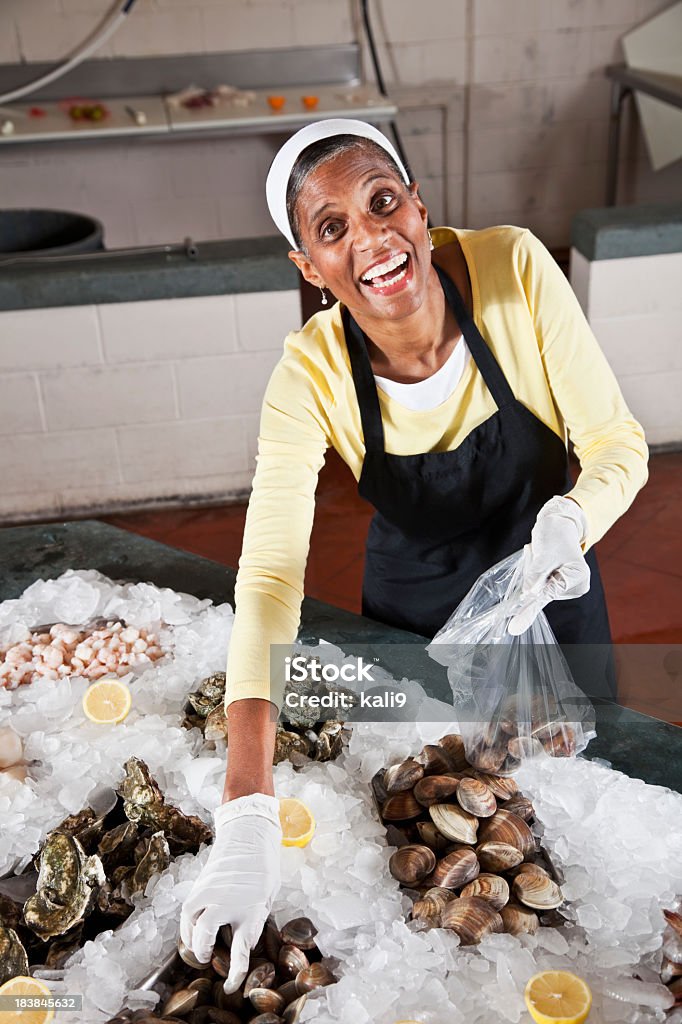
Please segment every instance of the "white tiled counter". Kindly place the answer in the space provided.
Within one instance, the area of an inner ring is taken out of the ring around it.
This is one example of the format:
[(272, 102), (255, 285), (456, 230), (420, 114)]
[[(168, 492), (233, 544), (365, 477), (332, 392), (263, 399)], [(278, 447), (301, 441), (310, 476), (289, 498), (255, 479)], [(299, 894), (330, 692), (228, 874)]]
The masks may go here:
[(301, 326), (299, 290), (292, 287), (271, 290), (6, 310), (0, 312), (0, 521), (53, 517), (163, 504), (231, 500), (248, 494), (254, 470), (261, 401), (270, 373), (281, 354), (286, 333)]
[(682, 252), (682, 207), (667, 205), (635, 206), (581, 211), (574, 221), (570, 276), (573, 288), (605, 354), (618, 379), (629, 406), (644, 428), (650, 446), (682, 446)]

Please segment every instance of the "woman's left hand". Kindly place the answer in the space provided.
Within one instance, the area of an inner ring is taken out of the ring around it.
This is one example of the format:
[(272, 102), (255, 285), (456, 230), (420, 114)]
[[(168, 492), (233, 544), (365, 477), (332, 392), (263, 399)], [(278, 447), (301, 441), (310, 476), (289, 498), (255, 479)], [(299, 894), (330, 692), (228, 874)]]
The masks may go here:
[(585, 514), (579, 505), (570, 498), (555, 496), (541, 508), (532, 531), (530, 544), (525, 546), (522, 557), (520, 607), (508, 624), (508, 633), (518, 636), (529, 628), (541, 610), (552, 601), (579, 597), (588, 592), (590, 585), (590, 570), (584, 558), (581, 545), (587, 530)]

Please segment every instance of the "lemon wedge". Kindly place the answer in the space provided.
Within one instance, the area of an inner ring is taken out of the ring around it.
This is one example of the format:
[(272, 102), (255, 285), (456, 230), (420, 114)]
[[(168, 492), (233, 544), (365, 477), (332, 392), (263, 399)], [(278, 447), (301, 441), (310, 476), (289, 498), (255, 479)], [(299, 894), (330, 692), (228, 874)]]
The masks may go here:
[(315, 833), (315, 820), (309, 808), (300, 800), (293, 798), (285, 798), (280, 800), (279, 813), (283, 836), (282, 845), (287, 846), (304, 847), (309, 843)]
[(11, 997), (20, 997), (30, 1000), (34, 1000), (39, 1004), (34, 1007), (20, 1007), (18, 1004), (16, 1009), (0, 1009), (0, 1024), (47, 1024), (54, 1019), (54, 1010), (40, 1007), (39, 1002), (42, 998), (52, 996), (51, 991), (41, 980), (26, 976), (17, 976), (5, 982), (0, 988), (0, 995)]
[(100, 723), (114, 724), (122, 721), (129, 713), (132, 703), (132, 696), (129, 687), (118, 679), (102, 679), (90, 685), (84, 694), (82, 704), (85, 715), (93, 722)]
[(592, 994), (587, 984), (578, 976), (568, 971), (545, 971), (531, 977), (526, 986), (524, 997), (529, 1012), (536, 1024), (582, 1024), (588, 1017), (592, 1002)]

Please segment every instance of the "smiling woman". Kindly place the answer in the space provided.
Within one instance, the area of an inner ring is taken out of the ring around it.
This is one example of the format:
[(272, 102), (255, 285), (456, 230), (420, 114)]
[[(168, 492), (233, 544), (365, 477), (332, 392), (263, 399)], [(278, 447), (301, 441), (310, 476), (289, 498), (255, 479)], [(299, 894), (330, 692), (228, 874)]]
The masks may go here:
[[(218, 893), (209, 874), (198, 878), (191, 902), (194, 914), (205, 916), (199, 942), (203, 952), (220, 924), (236, 926), (232, 963), (236, 978), (263, 923), (278, 884), (271, 769), (275, 715), (283, 697), (269, 681), (270, 644), (292, 644), (297, 634), (318, 474), (331, 445), (351, 467), (361, 495), (376, 509), (367, 538), (362, 613), (381, 622), (432, 638), (481, 574), (522, 547), (522, 602), (508, 624), (509, 633), (525, 632), (542, 607), (581, 687), (614, 698), (608, 615), (593, 546), (627, 508), (647, 477), (647, 449), (640, 424), (635, 420), (563, 274), (540, 241), (525, 228), (506, 225), (477, 230), (442, 227), (427, 231), (428, 211), (388, 139), (367, 123), (343, 119), (307, 125), (284, 144), (270, 167), (266, 188), (272, 218), (293, 246), (289, 256), (310, 283), (333, 293), (337, 301), (287, 336), (263, 401), (257, 461), (235, 591), (235, 616), (227, 663), (230, 745), (225, 790), (228, 824), (216, 838), (226, 854), (223, 888)], [(229, 877), (229, 851), (250, 844), (253, 866), (248, 883)], [(386, 381), (427, 390), (435, 379), (438, 390), (409, 406), (385, 389)], [(582, 469), (574, 485), (568, 470), (567, 441), (570, 436)], [(443, 398), (441, 367), (460, 367)], [(448, 362), (451, 353), (465, 351), (471, 358)]]

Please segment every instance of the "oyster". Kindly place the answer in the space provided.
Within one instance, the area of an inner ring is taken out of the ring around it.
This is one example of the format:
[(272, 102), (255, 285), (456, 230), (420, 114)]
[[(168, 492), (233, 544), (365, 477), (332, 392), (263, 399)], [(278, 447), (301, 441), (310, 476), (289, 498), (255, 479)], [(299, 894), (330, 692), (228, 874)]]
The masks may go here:
[(499, 808), (492, 817), (484, 820), (481, 824), (479, 838), (481, 844), (490, 841), (503, 843), (514, 846), (521, 851), (525, 859), (530, 858), (535, 852), (535, 841), (529, 827), (525, 821), (512, 813)]
[(28, 975), (28, 960), (26, 951), (19, 937), (14, 929), (0, 925), (0, 985), (14, 977)]
[(40, 853), (40, 865), (36, 893), (27, 900), (24, 906), (24, 921), (43, 940), (63, 934), (84, 918), (94, 906), (96, 889), (104, 883), (105, 877), (101, 861), (97, 855), (87, 857), (78, 839), (65, 833), (55, 832), (48, 835)]
[(386, 769), (383, 776), (383, 784), (387, 794), (392, 794), (412, 789), (424, 777), (424, 767), (412, 759), (408, 759), (398, 764), (393, 765)]
[(450, 775), (427, 775), (414, 786), (413, 795), (425, 808), (435, 803), (442, 802), (455, 793), (459, 785), (459, 779)]
[(428, 809), (431, 819), (441, 833), (452, 841), (472, 845), (476, 844), (477, 840), (478, 819), (458, 805), (447, 803), (432, 804)]
[(46, 968), (55, 970), (63, 967), (71, 956), (81, 948), (84, 923), (80, 922), (77, 926), (63, 935), (51, 940), (44, 962)]
[(344, 723), (334, 720), (328, 720), (321, 726), (314, 745), (314, 759), (323, 762), (336, 759), (340, 753), (343, 746), (344, 736)]
[(431, 873), (436, 865), (436, 856), (432, 849), (425, 845), (407, 844), (395, 851), (389, 861), (389, 870), (393, 877), (404, 884), (411, 885), (421, 880)]
[(278, 726), (275, 741), (275, 747), (273, 761), (273, 766), (283, 761), (289, 759), (292, 754), (296, 753), (304, 755), (309, 758), (313, 751), (313, 747), (309, 740), (305, 737), (293, 732)]
[(216, 672), (203, 679), (198, 688), (201, 693), (208, 697), (213, 698), (216, 702), (224, 700), (226, 685), (226, 672)]
[(127, 821), (104, 833), (97, 848), (97, 853), (101, 860), (105, 871), (108, 874), (121, 864), (133, 862), (133, 850), (138, 839), (137, 825), (133, 822)]
[(505, 932), (513, 935), (528, 934), (536, 934), (540, 923), (537, 914), (532, 910), (514, 902), (509, 902), (499, 911), (502, 918)]
[(182, 850), (191, 850), (196, 851), (201, 843), (209, 843), (212, 839), (212, 831), (199, 817), (186, 815), (172, 805), (166, 803), (158, 785), (153, 778), (145, 762), (138, 758), (132, 757), (126, 761), (124, 767), (126, 773), (118, 791), (124, 800), (124, 811), (129, 820), (165, 833), (166, 838)]
[(499, 874), (481, 873), (461, 890), (461, 897), (480, 897), (490, 903), (498, 912), (508, 903), (510, 895), (509, 885)]
[(494, 932), (503, 932), (503, 922), (499, 913), (485, 900), (478, 897), (461, 897), (447, 904), (441, 912), (441, 922), (443, 927), (450, 928), (458, 934), (462, 945), (469, 945), (478, 943), (483, 937)]
[(159, 831), (153, 834), (147, 841), (146, 850), (136, 866), (130, 881), (130, 893), (144, 893), (149, 880), (157, 873), (163, 872), (170, 864), (170, 852), (168, 843), (163, 833)]
[(207, 741), (214, 741), (220, 739), (228, 740), (228, 718), (222, 700), (217, 706), (212, 709), (206, 718), (204, 728), (204, 736)]
[(518, 873), (513, 882), (512, 888), (516, 900), (528, 907), (539, 910), (550, 910), (559, 907), (563, 901), (563, 895), (558, 885), (549, 877), (533, 872)]
[(483, 870), (487, 872), (503, 872), (509, 870), (522, 863), (523, 853), (516, 847), (505, 843), (488, 841), (480, 844), (476, 849), (476, 854)]
[(491, 817), (497, 809), (497, 801), (491, 789), (483, 782), (478, 779), (464, 777), (458, 785), (456, 795), (457, 801), (464, 810), (477, 817)]
[(480, 867), (477, 857), (473, 850), (469, 848), (462, 848), (450, 852), (437, 863), (430, 878), (434, 886), (449, 889), (457, 888), (473, 880), (479, 875)]
[(203, 718), (207, 718), (210, 713), (219, 705), (219, 701), (201, 692), (188, 693), (188, 700), (197, 715)]

